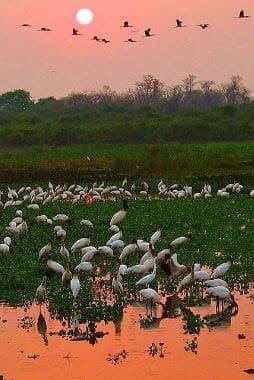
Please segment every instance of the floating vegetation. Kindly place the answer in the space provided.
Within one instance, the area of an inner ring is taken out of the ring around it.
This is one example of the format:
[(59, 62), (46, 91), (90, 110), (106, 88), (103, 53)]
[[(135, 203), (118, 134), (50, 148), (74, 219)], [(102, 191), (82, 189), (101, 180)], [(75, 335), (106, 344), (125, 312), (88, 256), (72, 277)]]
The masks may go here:
[(157, 344), (155, 343), (153, 343), (149, 346), (147, 351), (149, 355), (153, 357), (157, 356), (161, 358), (164, 358), (165, 354), (164, 349), (165, 351), (165, 344), (162, 342), (161, 342)]
[(195, 338), (190, 341), (187, 341), (185, 342), (186, 344), (184, 348), (187, 352), (191, 352), (195, 354), (196, 356), (198, 352), (198, 341), (196, 336)]
[(121, 363), (126, 359), (129, 354), (124, 348), (122, 351), (113, 354), (109, 354), (106, 358), (107, 361), (114, 365), (116, 365)]

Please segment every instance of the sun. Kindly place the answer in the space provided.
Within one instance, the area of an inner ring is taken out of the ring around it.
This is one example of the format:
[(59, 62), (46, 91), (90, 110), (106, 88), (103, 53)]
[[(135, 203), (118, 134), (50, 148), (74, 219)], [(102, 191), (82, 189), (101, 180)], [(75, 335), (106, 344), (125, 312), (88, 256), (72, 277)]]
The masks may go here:
[(93, 21), (94, 17), (92, 10), (85, 8), (83, 8), (79, 10), (78, 11), (76, 14), (76, 18), (79, 24), (85, 25), (89, 25)]

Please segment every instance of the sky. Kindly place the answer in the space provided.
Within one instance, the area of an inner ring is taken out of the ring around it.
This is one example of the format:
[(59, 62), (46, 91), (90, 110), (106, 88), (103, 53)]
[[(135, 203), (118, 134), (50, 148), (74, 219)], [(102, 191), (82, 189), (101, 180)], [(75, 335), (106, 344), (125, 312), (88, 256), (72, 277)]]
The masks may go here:
[[(219, 83), (228, 81), (233, 74), (242, 76), (246, 85), (254, 92), (254, 77), (253, 73), (254, 51), (253, 37), (254, 25), (254, 4), (253, 0), (96, 0), (0, 0), (0, 23), (1, 27), (0, 42), (0, 93), (19, 88), (29, 90), (34, 99), (50, 96), (60, 97), (76, 92), (101, 88), (106, 84), (118, 91), (123, 91), (131, 87), (146, 74), (152, 74), (169, 85), (175, 85), (189, 74), (195, 75), (201, 80), (213, 80)], [(90, 8), (94, 13), (94, 22), (87, 26), (79, 25), (76, 20), (76, 12), (81, 8)], [(107, 38), (112, 42), (108, 44), (100, 43), (90, 40), (95, 35)], [(150, 38), (143, 38), (143, 31), (150, 26), (155, 36)], [(176, 18), (183, 20), (187, 27), (179, 29), (174, 28)], [(134, 29), (119, 28), (125, 19), (136, 27)], [(242, 8), (251, 17), (244, 19), (235, 18)], [(52, 32), (45, 33), (36, 31), (43, 26), (53, 28)], [(201, 23), (209, 23), (210, 27), (203, 31), (195, 25)], [(82, 35), (77, 37), (71, 36), (73, 26), (77, 28)], [(123, 41), (129, 38), (133, 38), (139, 41), (134, 44), (128, 44)], [(33, 28), (22, 28), (18, 25), (29, 22)]]

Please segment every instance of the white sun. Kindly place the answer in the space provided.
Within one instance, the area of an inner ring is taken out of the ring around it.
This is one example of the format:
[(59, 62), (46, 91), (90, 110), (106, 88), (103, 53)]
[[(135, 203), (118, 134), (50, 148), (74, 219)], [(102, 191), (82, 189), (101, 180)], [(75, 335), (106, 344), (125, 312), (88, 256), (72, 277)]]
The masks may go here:
[(76, 18), (79, 23), (83, 25), (87, 25), (91, 23), (92, 22), (94, 18), (94, 14), (93, 13), (90, 9), (84, 8), (78, 11), (76, 15)]

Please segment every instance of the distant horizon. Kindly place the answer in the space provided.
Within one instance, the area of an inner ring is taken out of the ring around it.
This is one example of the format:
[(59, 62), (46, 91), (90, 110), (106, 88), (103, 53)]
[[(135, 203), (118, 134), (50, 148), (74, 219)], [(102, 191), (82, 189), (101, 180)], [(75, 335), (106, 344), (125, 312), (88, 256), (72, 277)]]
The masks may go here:
[[(178, 83), (190, 73), (202, 80), (212, 80), (219, 84), (228, 81), (233, 74), (240, 75), (248, 88), (254, 92), (254, 78), (253, 73), (254, 49), (251, 49), (254, 26), (254, 3), (249, 0), (235, 0), (233, 4), (226, 0), (208, 0), (204, 3), (200, 0), (185, 0), (181, 2), (174, 0), (169, 4), (167, 0), (148, 3), (144, 0), (130, 0), (126, 3), (117, 3), (113, 0), (109, 0), (105, 3), (98, 0), (74, 0), (70, 2), (66, 0), (46, 0), (42, 3), (38, 0), (1, 0), (0, 18), (2, 29), (0, 38), (3, 48), (0, 53), (0, 93), (18, 89), (24, 89), (30, 92), (34, 100), (53, 96), (58, 99), (73, 93), (100, 89), (105, 85), (119, 92), (124, 91), (142, 78), (143, 74), (150, 73), (162, 81), (171, 85)], [(77, 23), (76, 14), (80, 8), (90, 8), (94, 15), (94, 22), (85, 26)], [(94, 35), (109, 39), (111, 43), (99, 43), (91, 40)], [(143, 38), (145, 30), (150, 27), (155, 36), (148, 38)], [(125, 20), (129, 21), (136, 28), (120, 28)], [(181, 19), (186, 28), (175, 28), (176, 19)], [(237, 19), (241, 9), (249, 18)], [(53, 32), (37, 32), (42, 27), (49, 27)], [(72, 28), (76, 28), (81, 36), (72, 36)], [(209, 27), (203, 31), (198, 25), (208, 23)], [(129, 38), (136, 39), (138, 43), (124, 43)], [(24, 23), (32, 24), (32, 28), (19, 27)]]

